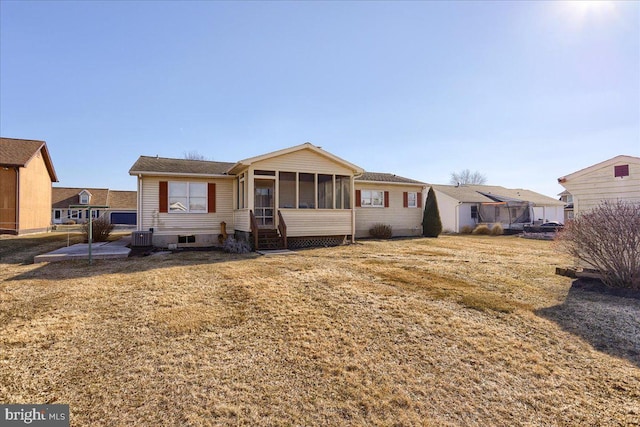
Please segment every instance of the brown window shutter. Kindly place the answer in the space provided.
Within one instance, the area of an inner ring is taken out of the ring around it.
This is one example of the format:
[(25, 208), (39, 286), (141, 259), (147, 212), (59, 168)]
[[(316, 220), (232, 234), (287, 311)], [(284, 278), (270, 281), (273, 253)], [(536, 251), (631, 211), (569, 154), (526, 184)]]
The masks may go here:
[(167, 213), (168, 211), (168, 182), (164, 181), (160, 181), (159, 184), (159, 212), (162, 213)]
[(408, 192), (403, 192), (403, 207), (406, 208), (408, 207)]
[(355, 190), (355, 206), (357, 207), (361, 207), (361, 190)]
[(421, 192), (417, 192), (417, 207), (420, 208), (422, 207), (422, 194)]
[(215, 213), (216, 211), (216, 184), (214, 183), (208, 183), (208, 198), (207, 202), (208, 210), (207, 208), (208, 213)]
[(629, 166), (628, 164), (626, 165), (622, 165), (614, 166), (614, 177), (622, 177), (629, 176)]
[(389, 193), (390, 192), (386, 191), (384, 193), (384, 207), (387, 208), (389, 207)]

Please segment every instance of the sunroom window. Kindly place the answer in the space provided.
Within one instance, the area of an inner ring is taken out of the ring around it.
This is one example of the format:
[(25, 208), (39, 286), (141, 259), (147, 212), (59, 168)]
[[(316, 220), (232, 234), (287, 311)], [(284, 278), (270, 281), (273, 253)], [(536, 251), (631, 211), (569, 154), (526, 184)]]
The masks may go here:
[(315, 175), (310, 173), (300, 173), (299, 176), (299, 199), (298, 197), (299, 208), (315, 208)]
[(296, 202), (296, 172), (279, 172), (279, 208), (295, 208)]
[(319, 174), (317, 186), (318, 190), (318, 208), (323, 209), (333, 209), (333, 176), (329, 175)]
[(335, 184), (336, 192), (336, 209), (351, 209), (350, 196), (351, 182), (349, 176), (336, 176), (336, 186)]

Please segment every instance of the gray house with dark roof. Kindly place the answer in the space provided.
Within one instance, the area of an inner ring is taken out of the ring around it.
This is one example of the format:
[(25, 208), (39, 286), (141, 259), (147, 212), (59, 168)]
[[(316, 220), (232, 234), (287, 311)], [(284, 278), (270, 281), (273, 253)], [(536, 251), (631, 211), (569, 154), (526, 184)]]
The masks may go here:
[(129, 174), (138, 177), (138, 231), (153, 231), (153, 243), (157, 246), (202, 246), (217, 245), (229, 234), (250, 240), (256, 248), (296, 247), (339, 244), (369, 235), (369, 228), (378, 223), (390, 224), (396, 236), (419, 235), (421, 230), (423, 192), (426, 187), (424, 183), (392, 174), (366, 172), (361, 168), (322, 149), (309, 143), (242, 160), (234, 163), (141, 156), (130, 169)]

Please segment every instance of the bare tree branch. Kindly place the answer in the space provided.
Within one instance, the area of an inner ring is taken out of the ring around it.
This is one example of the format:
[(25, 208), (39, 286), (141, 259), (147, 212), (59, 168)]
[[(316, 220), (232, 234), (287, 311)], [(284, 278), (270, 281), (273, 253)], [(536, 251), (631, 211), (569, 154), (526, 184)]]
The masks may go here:
[(462, 185), (466, 184), (479, 185), (485, 184), (487, 180), (486, 176), (478, 171), (471, 172), (469, 169), (465, 169), (457, 173), (458, 172), (451, 172), (450, 183), (453, 185)]
[(188, 152), (183, 152), (184, 159), (191, 160), (208, 160), (205, 156), (200, 154), (197, 150), (193, 150)]
[(567, 224), (565, 228), (558, 236), (559, 247), (584, 265), (592, 267), (600, 272), (604, 283), (612, 287), (640, 289), (640, 203), (632, 203), (619, 200), (614, 202), (605, 202), (589, 212), (583, 213)]

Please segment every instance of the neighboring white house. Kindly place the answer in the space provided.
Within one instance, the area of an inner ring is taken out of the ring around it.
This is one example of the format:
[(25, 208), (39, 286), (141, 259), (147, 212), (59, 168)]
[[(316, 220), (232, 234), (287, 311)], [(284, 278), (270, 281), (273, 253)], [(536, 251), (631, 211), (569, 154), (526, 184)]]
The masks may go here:
[(574, 217), (574, 213), (573, 196), (566, 190), (562, 191), (564, 192), (559, 193), (560, 198), (559, 200), (565, 203), (564, 212), (564, 222), (571, 221)]
[(107, 206), (106, 208), (94, 209), (90, 212), (93, 218), (105, 217), (112, 225), (136, 225), (137, 196), (135, 191), (122, 191), (99, 188), (86, 188), (52, 187), (52, 224), (79, 223), (85, 223), (88, 219), (88, 210), (77, 207), (81, 205)]
[(573, 211), (576, 216), (595, 207), (605, 201), (622, 200), (640, 203), (640, 157), (620, 155), (610, 159), (596, 164), (559, 178), (558, 182), (573, 196)]
[(460, 232), (464, 226), (474, 227), (478, 224), (483, 223), (491, 224), (500, 223), (504, 229), (522, 230), (524, 225), (531, 224), (538, 224), (549, 221), (564, 221), (564, 202), (540, 194), (526, 189), (510, 189), (499, 186), (477, 185), (432, 185), (436, 198), (444, 231), (451, 232)]
[(390, 174), (365, 173), (363, 169), (309, 143), (300, 145), (231, 163), (141, 156), (128, 172), (138, 178), (138, 231), (153, 231), (152, 243), (157, 246), (180, 245), (206, 246), (218, 244), (226, 233), (253, 240), (257, 248), (267, 247), (269, 239), (277, 239), (280, 246), (297, 247), (313, 245), (336, 244), (367, 235), (370, 227), (377, 222), (391, 225), (395, 235), (418, 235), (422, 216), (421, 209), (425, 184)]

